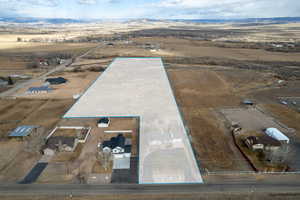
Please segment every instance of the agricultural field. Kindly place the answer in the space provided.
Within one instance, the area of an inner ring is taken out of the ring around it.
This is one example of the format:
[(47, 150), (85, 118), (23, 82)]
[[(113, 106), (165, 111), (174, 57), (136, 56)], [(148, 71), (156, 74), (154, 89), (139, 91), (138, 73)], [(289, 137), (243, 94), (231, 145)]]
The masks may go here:
[[(6, 137), (7, 133), (19, 125), (26, 124), (35, 124), (51, 129), (57, 124), (70, 125), (75, 122), (79, 125), (89, 125), (94, 128), (87, 143), (77, 147), (76, 151), (71, 153), (60, 152), (54, 156), (37, 181), (39, 183), (79, 183), (82, 176), (89, 183), (107, 183), (105, 176), (112, 173), (111, 164), (109, 171), (105, 171), (102, 164), (96, 157), (97, 143), (108, 139), (112, 136), (97, 128), (94, 121), (80, 121), (60, 120), (62, 116), (74, 102), (73, 95), (83, 93), (90, 85), (107, 67), (115, 57), (162, 57), (171, 85), (186, 126), (189, 131), (194, 152), (201, 167), (201, 172), (209, 172), (254, 171), (236, 146), (233, 139), (228, 121), (221, 111), (228, 109), (246, 109), (241, 103), (244, 99), (251, 99), (264, 111), (264, 115), (249, 112), (231, 113), (232, 118), (242, 120), (243, 127), (252, 130), (257, 130), (263, 128), (258, 122), (267, 122), (268, 126), (275, 126), (272, 121), (277, 121), (294, 130), (290, 135), (295, 156), (299, 151), (300, 134), (298, 105), (294, 105), (293, 101), (298, 101), (300, 90), (299, 86), (300, 76), (300, 52), (298, 47), (299, 39), (299, 24), (265, 25), (252, 26), (227, 24), (185, 24), (179, 23), (166, 29), (158, 25), (154, 25), (142, 28), (133, 24), (118, 27), (115, 23), (110, 31), (102, 32), (95, 29), (78, 34), (69, 35), (72, 41), (56, 42), (51, 41), (64, 36), (51, 34), (21, 35), (16, 34), (7, 39), (0, 38), (2, 45), (0, 49), (0, 76), (7, 76), (11, 74), (22, 74), (31, 77), (37, 77), (55, 67), (51, 65), (43, 68), (28, 68), (28, 64), (39, 58), (49, 58), (65, 54), (69, 58), (76, 57), (91, 49), (96, 48), (82, 57), (74, 59), (70, 65), (45, 77), (63, 77), (70, 81), (65, 84), (53, 86), (54, 91), (46, 94), (28, 95), (24, 93), (29, 87), (42, 85), (45, 79), (40, 79), (20, 89), (13, 96), (18, 99), (1, 99), (0, 106), (1, 137)], [(0, 143), (4, 153), (10, 146), (15, 146), (10, 153), (10, 157), (15, 157), (16, 161), (11, 160), (3, 154), (0, 169), (0, 180), (8, 180), (15, 181), (25, 174), (40, 157), (39, 153), (20, 153), (26, 144), (22, 141), (6, 140)], [(136, 129), (136, 119), (113, 119), (109, 130)], [(15, 175), (14, 167), (24, 158), (28, 163), (20, 173)], [(26, 41), (44, 36), (52, 42), (30, 41), (16, 42), (17, 37), (23, 37)], [(274, 43), (289, 43), (292, 39), (296, 47), (274, 47)], [(138, 139), (136, 131), (133, 135), (133, 143), (138, 147)], [(289, 101), (287, 106), (280, 103), (281, 98)], [(297, 159), (292, 165), (295, 170), (299, 167)], [(139, 154), (136, 147), (132, 153), (135, 157)], [(89, 36), (93, 41), (86, 40)], [(71, 27), (78, 31), (79, 28)]]
[(50, 129), (59, 121), (60, 117), (69, 107), (72, 104), (73, 100), (35, 100), (17, 99), (15, 100), (12, 99), (8, 100), (0, 100), (0, 108), (1, 112), (0, 121), (1, 122), (0, 129), (0, 159), (1, 163), (0, 170), (0, 180), (12, 182), (20, 181), (38, 160), (41, 156), (38, 149), (31, 149), (31, 142), (34, 143), (34, 140), (28, 140), (8, 139), (7, 137), (10, 131), (14, 130), (18, 125), (35, 125), (44, 127), (44, 134), (40, 137), (45, 137)]

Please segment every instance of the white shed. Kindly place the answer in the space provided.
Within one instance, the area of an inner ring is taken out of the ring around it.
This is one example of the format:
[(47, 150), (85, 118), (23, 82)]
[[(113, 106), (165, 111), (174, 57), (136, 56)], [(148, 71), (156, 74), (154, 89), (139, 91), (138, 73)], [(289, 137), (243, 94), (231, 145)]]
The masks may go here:
[(275, 139), (279, 141), (289, 143), (289, 138), (276, 128), (267, 128), (265, 131), (266, 134)]

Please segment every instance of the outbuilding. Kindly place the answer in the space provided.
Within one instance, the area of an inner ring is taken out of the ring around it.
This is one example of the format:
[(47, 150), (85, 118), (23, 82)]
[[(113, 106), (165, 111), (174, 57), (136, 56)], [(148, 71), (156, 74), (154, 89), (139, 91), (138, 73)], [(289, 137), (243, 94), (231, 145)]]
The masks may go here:
[(265, 133), (269, 136), (281, 142), (288, 144), (289, 142), (289, 138), (276, 128), (267, 128), (266, 130), (265, 128)]
[(51, 91), (54, 89), (47, 86), (42, 86), (40, 87), (30, 87), (27, 91), (26, 93), (30, 94), (34, 94), (47, 93), (51, 92)]
[(245, 143), (248, 148), (254, 151), (259, 150), (276, 150), (280, 148), (281, 147), (281, 143), (277, 140), (267, 135), (262, 135), (260, 136), (250, 136), (246, 138)]
[(17, 137), (22, 138), (28, 136), (33, 133), (33, 132), (37, 130), (38, 126), (34, 126), (24, 125), (22, 126), (20, 126), (13, 130), (9, 135), (9, 137)]
[(110, 121), (111, 120), (107, 117), (102, 117), (104, 118), (100, 118), (97, 123), (98, 127), (101, 128), (105, 128), (109, 127)]
[(67, 79), (66, 79), (62, 77), (59, 77), (55, 78), (48, 78), (44, 81), (47, 82), (52, 85), (57, 85), (62, 84), (67, 82)]

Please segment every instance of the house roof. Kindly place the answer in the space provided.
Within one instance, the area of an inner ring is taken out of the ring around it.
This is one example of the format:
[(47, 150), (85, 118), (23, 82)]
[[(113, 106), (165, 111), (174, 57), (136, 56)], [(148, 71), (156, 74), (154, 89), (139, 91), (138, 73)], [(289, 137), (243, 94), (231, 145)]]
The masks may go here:
[(247, 104), (250, 105), (254, 104), (253, 101), (249, 100), (245, 100), (244, 99), (243, 104)]
[(67, 82), (67, 79), (66, 79), (62, 77), (59, 77), (55, 78), (48, 78), (44, 81), (51, 83), (49, 84), (62, 84)]
[(60, 140), (62, 145), (66, 145), (70, 147), (74, 147), (75, 143), (75, 138), (73, 137), (57, 136), (52, 136), (54, 137), (50, 137), (47, 141), (46, 144), (46, 148), (54, 149), (58, 148), (58, 146), (60, 142)]
[(277, 140), (267, 135), (264, 135), (260, 136), (250, 136), (246, 138), (251, 141), (252, 145), (258, 144), (262, 144), (268, 146), (281, 146), (281, 143)]
[(102, 144), (102, 148), (108, 147), (112, 149), (117, 148), (115, 147), (119, 147), (124, 148), (125, 146), (125, 137), (121, 134), (120, 133), (117, 137), (113, 137), (109, 140), (108, 141), (104, 141)]
[(131, 153), (131, 145), (125, 145), (125, 149), (124, 147), (125, 153)]
[(31, 92), (36, 91), (50, 91), (54, 89), (52, 88), (47, 87), (49, 86), (42, 86), (38, 87), (30, 87), (27, 91)]
[(9, 135), (9, 137), (22, 137), (27, 136), (31, 133), (34, 128), (37, 128), (37, 126), (20, 126), (18, 127), (12, 131)]
[(105, 123), (105, 124), (109, 123), (109, 118), (105, 117), (101, 118), (98, 120), (98, 123)]

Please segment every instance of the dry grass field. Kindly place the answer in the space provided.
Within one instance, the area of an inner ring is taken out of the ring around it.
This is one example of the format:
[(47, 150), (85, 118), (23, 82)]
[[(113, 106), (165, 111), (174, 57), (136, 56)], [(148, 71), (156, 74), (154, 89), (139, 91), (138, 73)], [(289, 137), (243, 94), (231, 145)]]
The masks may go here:
[(42, 86), (45, 82), (43, 81), (39, 81), (35, 82), (28, 87), (20, 89), (15, 95), (16, 96), (24, 98), (37, 99), (72, 99), (73, 95), (82, 94), (92, 83), (97, 77), (101, 75), (99, 72), (92, 72), (86, 71), (84, 72), (65, 72), (57, 73), (56, 76), (49, 77), (49, 78), (56, 77), (63, 77), (68, 80), (68, 82), (63, 84), (57, 85), (50, 85), (50, 87), (54, 89), (53, 91), (48, 93), (42, 94), (26, 94), (27, 89), (30, 87), (38, 87)]
[(0, 100), (0, 110), (2, 114), (0, 115), (1, 127), (0, 125), (1, 136), (7, 136), (8, 132), (20, 125), (39, 125), (45, 127), (46, 129), (50, 129), (58, 122), (60, 118), (67, 110), (71, 105), (74, 101), (72, 99), (58, 100), (46, 100), (18, 99), (14, 100), (10, 99), (6, 99)]
[[(0, 34), (0, 74), (17, 73), (35, 75), (40, 74), (43, 70), (26, 69), (26, 65), (33, 59), (54, 53), (68, 53), (74, 55), (78, 55), (100, 44), (99, 48), (82, 58), (76, 60), (66, 71), (55, 73), (52, 77), (62, 76), (70, 81), (65, 84), (54, 86), (53, 93), (38, 95), (31, 95), (21, 99), (11, 100), (0, 100), (0, 130), (1, 136), (6, 136), (8, 132), (18, 125), (25, 124), (41, 125), (49, 129), (53, 127), (57, 122), (71, 124), (68, 120), (60, 121), (60, 117), (69, 107), (73, 103), (72, 96), (82, 92), (93, 82), (100, 73), (90, 71), (94, 67), (105, 67), (113, 58), (118, 56), (139, 57), (161, 56), (165, 65), (177, 100), (191, 134), (194, 149), (202, 170), (217, 171), (252, 170), (234, 144), (232, 137), (224, 120), (220, 115), (219, 110), (228, 107), (239, 107), (242, 99), (251, 98), (260, 103), (278, 120), (290, 127), (300, 131), (298, 113), (278, 104), (277, 96), (283, 96), (295, 95), (299, 89), (299, 83), (300, 51), (288, 52), (268, 50), (264, 42), (286, 42), (292, 40), (299, 43), (299, 24), (263, 26), (240, 26), (229, 24), (193, 24), (177, 23), (172, 25), (167, 23), (147, 25), (136, 22), (122, 25), (116, 23), (106, 24), (101, 28), (94, 24), (83, 29), (81, 25), (68, 26), (61, 30), (61, 34), (42, 34), (47, 39), (61, 39), (69, 34), (69, 38), (81, 38), (85, 39), (90, 36), (94, 39), (100, 38), (97, 43), (77, 42), (73, 43), (59, 42), (16, 42), (17, 37), (23, 37), (27, 40), (41, 37), (41, 33), (20, 35), (14, 34), (6, 38)], [(80, 148), (80, 152), (70, 155), (60, 154), (45, 170), (39, 180), (40, 183), (53, 182), (72, 182), (79, 173), (89, 173), (102, 170), (97, 165), (95, 153), (97, 143), (109, 138), (113, 135), (104, 134), (103, 130), (94, 129), (88, 144)], [(4, 163), (10, 162), (11, 172), (4, 164), (0, 165), (0, 180), (15, 180), (38, 159), (39, 155), (19, 154), (23, 143), (12, 142), (15, 147), (10, 156), (18, 155), (16, 161), (11, 161), (6, 157)], [(121, 120), (113, 118), (110, 130), (136, 128), (136, 119)], [(14, 166), (19, 165), (22, 159), (26, 159), (27, 167), (16, 176)], [(126, 35), (130, 38), (111, 40), (114, 45), (108, 45), (100, 39), (105, 35), (107, 39)], [(89, 125), (96, 126), (95, 121), (76, 121), (77, 125)], [(23, 96), (27, 88), (18, 91), (17, 96)], [(285, 86), (277, 85), (280, 79), (285, 80)], [(147, 44), (155, 45), (157, 49), (146, 48)], [(2, 148), (7, 149), (10, 143), (3, 143)], [(137, 137), (133, 137), (133, 144), (138, 145)], [(40, 86), (42, 81), (34, 83), (30, 86)], [(156, 31), (151, 32), (153, 28), (160, 29)], [(71, 169), (71, 175), (65, 172)], [(129, 32), (143, 30), (139, 33)], [(138, 154), (135, 148), (133, 154)], [(67, 167), (66, 163), (73, 163)]]
[[(1, 123), (0, 130), (1, 134), (0, 155), (0, 181), (11, 181), (13, 182), (20, 181), (33, 166), (41, 156), (39, 153), (29, 152), (24, 148), (27, 144), (26, 141), (12, 140), (5, 139), (8, 133), (20, 125), (37, 125), (45, 127), (45, 130), (49, 131), (59, 121), (61, 116), (69, 107), (73, 101), (71, 100), (35, 100), (18, 99), (14, 100), (0, 100), (0, 108), (1, 112), (0, 119)], [(46, 136), (47, 132), (44, 133)]]
[(183, 112), (184, 118), (186, 120), (192, 136), (192, 143), (197, 155), (201, 168), (205, 168), (210, 171), (227, 170), (247, 170), (248, 168), (240, 154), (236, 150), (232, 140), (231, 134), (227, 131), (222, 122), (218, 118), (214, 110), (224, 106), (237, 106), (240, 102), (240, 98), (234, 94), (228, 83), (219, 75), (212, 71), (204, 70), (198, 69), (200, 70), (168, 70), (168, 72), (175, 94), (177, 100)]

